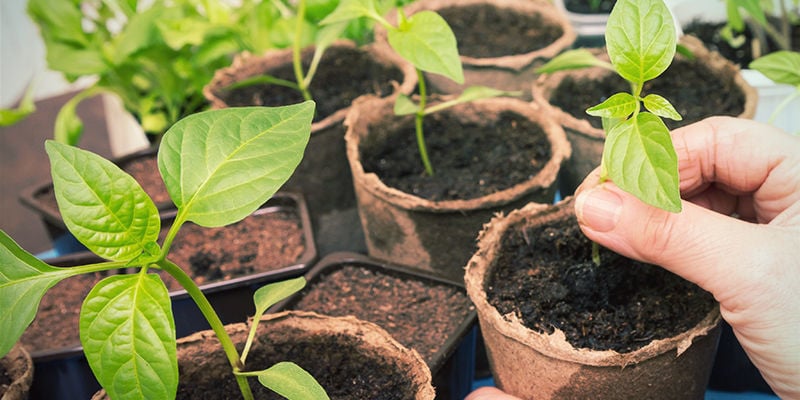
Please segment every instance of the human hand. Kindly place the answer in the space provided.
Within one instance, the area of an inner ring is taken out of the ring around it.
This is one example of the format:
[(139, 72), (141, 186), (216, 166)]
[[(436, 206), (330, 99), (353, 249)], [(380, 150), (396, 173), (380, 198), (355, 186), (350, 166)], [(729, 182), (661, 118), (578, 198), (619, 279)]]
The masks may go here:
[(495, 387), (487, 386), (489, 387), (481, 387), (470, 393), (464, 400), (520, 400), (519, 398), (505, 393), (499, 389)]
[(683, 207), (682, 213), (672, 213), (648, 206), (610, 182), (599, 183), (598, 170), (587, 177), (576, 193), (575, 210), (583, 232), (597, 243), (628, 257), (659, 265), (711, 292), (719, 302), (722, 317), (729, 323), (745, 351), (778, 396), (800, 400), (800, 258), (800, 138), (791, 136), (771, 126), (748, 120), (725, 117), (714, 117), (673, 131), (672, 138), (678, 157)]

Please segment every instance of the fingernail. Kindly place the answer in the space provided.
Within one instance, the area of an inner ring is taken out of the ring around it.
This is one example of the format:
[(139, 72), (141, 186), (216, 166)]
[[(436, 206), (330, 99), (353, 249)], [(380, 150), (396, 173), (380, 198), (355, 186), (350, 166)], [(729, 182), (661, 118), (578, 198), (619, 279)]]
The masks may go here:
[(616, 193), (599, 186), (578, 195), (576, 199), (576, 215), (579, 223), (595, 231), (602, 232), (607, 232), (613, 230), (617, 223), (621, 212), (622, 202), (620, 197)]

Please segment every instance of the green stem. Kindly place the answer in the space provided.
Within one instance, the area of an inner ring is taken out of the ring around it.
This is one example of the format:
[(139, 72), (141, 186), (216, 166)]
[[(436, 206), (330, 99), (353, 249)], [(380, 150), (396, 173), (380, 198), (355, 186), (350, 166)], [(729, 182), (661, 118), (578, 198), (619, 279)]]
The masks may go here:
[(425, 142), (423, 127), (423, 121), (425, 113), (425, 107), (427, 103), (426, 85), (422, 71), (420, 69), (416, 69), (418, 78), (419, 96), (420, 99), (419, 108), (415, 116), (415, 123), (416, 137), (419, 151), (427, 176), (434, 176), (434, 171), (429, 159)]
[(593, 263), (597, 266), (601, 266), (601, 260), (599, 251), (599, 247), (598, 243), (593, 241), (592, 244), (592, 251), (591, 255)]
[(296, 81), (301, 92), (305, 100), (312, 100), (312, 98), (305, 83), (304, 73), (302, 69), (301, 50), (302, 27), (305, 16), (306, 5), (305, 0), (299, 0), (297, 7), (297, 13), (296, 17), (297, 19), (295, 29), (295, 36), (293, 46), (293, 64)]
[(795, 99), (800, 98), (800, 87), (792, 93), (784, 98), (781, 102), (775, 109), (769, 118), (768, 123), (773, 124), (777, 118), (778, 115), (782, 113), (784, 108)]
[[(224, 325), (208, 300), (204, 294), (195, 283), (182, 269), (172, 262), (165, 258), (157, 263), (161, 268), (172, 276), (187, 292), (194, 301), (206, 319), (219, 340), (231, 366), (234, 372), (240, 371), (243, 367), (239, 359), (239, 355), (233, 342), (224, 327)], [(253, 395), (246, 377), (236, 375), (236, 379), (243, 396), (247, 400), (253, 400)]]

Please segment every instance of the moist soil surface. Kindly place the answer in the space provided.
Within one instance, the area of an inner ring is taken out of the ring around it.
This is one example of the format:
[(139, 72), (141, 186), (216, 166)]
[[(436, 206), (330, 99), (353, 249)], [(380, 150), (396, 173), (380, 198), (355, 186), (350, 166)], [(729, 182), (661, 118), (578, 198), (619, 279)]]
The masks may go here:
[[(298, 261), (305, 249), (304, 236), (298, 217), (291, 211), (284, 210), (249, 217), (238, 223), (227, 227), (209, 229), (186, 223), (182, 228), (171, 249), (169, 258), (187, 271), (199, 285), (256, 272), (270, 271), (290, 266)], [(98, 274), (82, 275), (63, 280), (48, 291), (42, 300), (36, 317), (22, 337), (23, 344), (32, 352), (79, 344), (79, 311), (84, 298), (95, 284), (107, 275)], [(163, 272), (159, 272), (170, 291), (181, 289), (177, 282)]]
[[(715, 23), (705, 22), (698, 20), (694, 20), (683, 28), (684, 33), (693, 35), (700, 39), (709, 50), (716, 51), (729, 60), (736, 64), (741, 68), (748, 68), (748, 65), (754, 60), (752, 50), (754, 43), (754, 36), (752, 31), (747, 26), (743, 33), (744, 39), (744, 43), (737, 47), (733, 46), (720, 35), (720, 29), (724, 27), (724, 22)], [(794, 25), (792, 31), (792, 46), (794, 51), (800, 51), (800, 25)], [(770, 51), (775, 51), (780, 48), (768, 37), (767, 41), (769, 49), (762, 50), (762, 54), (766, 54)]]
[(413, 122), (401, 126), (393, 125), (386, 128), (392, 133), (384, 143), (362, 144), (360, 150), (364, 171), (376, 173), (386, 185), (416, 196), (435, 201), (476, 198), (509, 188), (533, 177), (544, 167), (551, 156), (550, 144), (541, 127), (515, 113), (502, 113), (497, 120), (486, 120), (481, 123), (463, 123), (447, 111), (430, 114), (424, 118), (424, 129), (429, 157), (434, 170), (434, 176), (426, 175), (418, 150)]
[[(683, 118), (681, 121), (663, 119), (669, 129), (674, 129), (706, 118), (713, 115), (722, 115), (735, 116), (744, 112), (745, 96), (735, 84), (732, 75), (723, 79), (701, 64), (695, 61), (676, 60), (662, 75), (644, 85), (642, 96), (653, 93), (661, 95), (670, 101)], [(589, 107), (599, 104), (614, 93), (631, 91), (629, 84), (615, 74), (607, 74), (601, 79), (577, 79), (567, 76), (553, 92), (549, 102), (579, 119), (586, 119), (596, 128), (602, 128), (601, 118), (589, 116), (585, 111)]]
[(404, 346), (417, 350), (429, 365), (436, 355), (454, 334), (474, 307), (464, 292), (453, 285), (442, 284), (426, 278), (417, 278), (412, 275), (400, 274), (374, 266), (351, 264), (340, 264), (328, 268), (310, 281), (297, 300), (290, 302), (288, 309), (310, 311), (332, 316), (352, 315), (357, 318), (375, 323), (383, 328)]
[(572, 12), (584, 14), (609, 14), (617, 0), (600, 0), (597, 5), (591, 5), (597, 1), (585, 0), (564, 0), (564, 5), (566, 9)]
[(657, 266), (636, 262), (601, 248), (601, 266), (596, 266), (591, 259), (591, 242), (582, 234), (575, 218), (571, 217), (547, 223), (543, 226), (510, 231), (503, 239), (503, 250), (497, 261), (498, 268), (489, 276), (487, 294), (489, 303), (496, 307), (501, 315), (512, 313), (521, 319), (526, 327), (538, 332), (549, 334), (558, 329), (564, 332), (568, 342), (576, 348), (586, 348), (594, 350), (614, 350), (621, 353), (630, 352), (643, 347), (653, 340), (667, 338), (691, 328), (703, 319), (716, 304), (712, 296), (695, 285)]
[[(309, 89), (316, 102), (316, 113), (314, 121), (319, 121), (341, 109), (347, 108), (356, 97), (367, 94), (373, 94), (383, 98), (393, 92), (392, 80), (401, 84), (404, 75), (398, 68), (388, 67), (374, 61), (371, 55), (361, 50), (339, 47), (331, 47), (324, 53)], [(249, 86), (235, 89), (219, 96), (230, 106), (281, 106), (303, 102), (303, 96), (296, 90), (281, 85), (256, 84)], [(295, 77), (292, 65), (288, 64), (271, 71), (264, 71), (274, 77), (294, 82)], [(309, 60), (304, 60), (304, 71), (308, 71)]]
[[(369, 399), (382, 400), (404, 400), (413, 398), (413, 386), (399, 366), (375, 354), (367, 354), (357, 348), (361, 339), (354, 336), (338, 335), (308, 335), (288, 329), (271, 329), (257, 338), (247, 359), (248, 370), (263, 370), (281, 361), (292, 361), (314, 376), (332, 400), (342, 399), (355, 400)], [(202, 346), (179, 350), (181, 380), (179, 385), (177, 400), (239, 398), (241, 394), (217, 340), (210, 340)], [(255, 378), (248, 378), (256, 399), (282, 399), (284, 398), (262, 387)], [(203, 365), (198, 372), (188, 373), (187, 366)], [(232, 338), (237, 343), (244, 343), (244, 334)]]
[(529, 53), (547, 47), (564, 34), (561, 27), (555, 24), (545, 22), (539, 14), (524, 14), (511, 9), (483, 4), (465, 6), (444, 8), (437, 11), (447, 22), (458, 39), (458, 48), (459, 54), (475, 58), (490, 58)]

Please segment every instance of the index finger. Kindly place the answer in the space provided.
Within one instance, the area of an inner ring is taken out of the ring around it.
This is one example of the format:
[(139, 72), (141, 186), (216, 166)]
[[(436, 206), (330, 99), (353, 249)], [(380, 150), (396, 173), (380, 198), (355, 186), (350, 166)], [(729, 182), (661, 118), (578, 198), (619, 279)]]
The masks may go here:
[(713, 117), (672, 131), (673, 144), (678, 155), (678, 159), (682, 197), (691, 198), (705, 191), (711, 186), (732, 196), (743, 196), (750, 198), (747, 203), (759, 222), (768, 222), (800, 199), (800, 139), (769, 125), (750, 120), (728, 117)]

